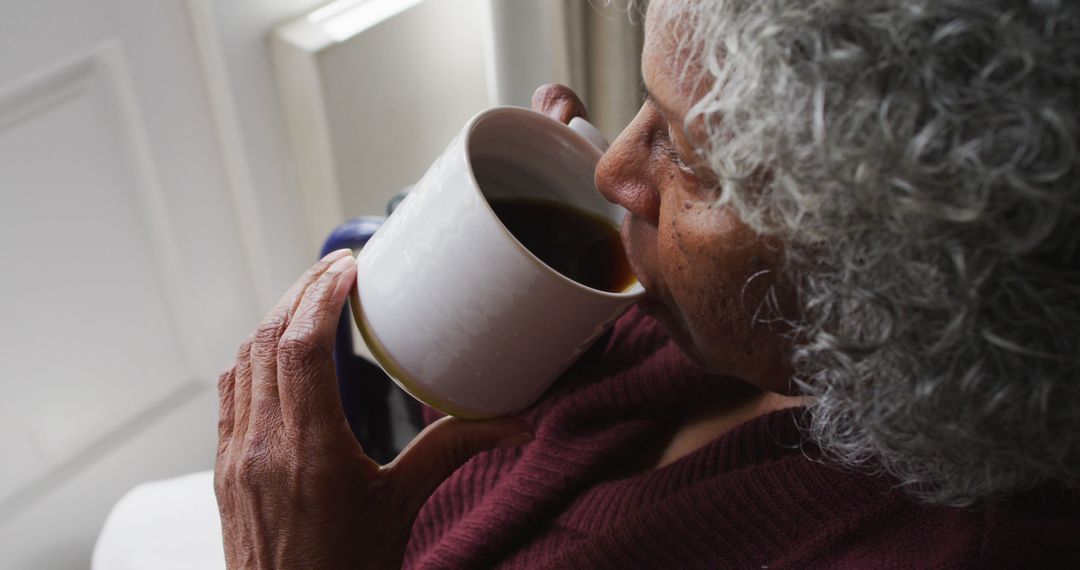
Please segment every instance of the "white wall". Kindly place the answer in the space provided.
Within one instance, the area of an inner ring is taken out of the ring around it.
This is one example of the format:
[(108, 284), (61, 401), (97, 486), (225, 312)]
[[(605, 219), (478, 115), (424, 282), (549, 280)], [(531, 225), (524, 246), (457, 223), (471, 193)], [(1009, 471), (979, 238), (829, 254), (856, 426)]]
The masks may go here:
[(272, 49), (297, 173), (308, 243), (316, 244), (344, 218), (362, 215), (381, 215), (389, 198), (417, 180), (471, 116), (492, 104), (488, 96), (487, 47), (490, 43), (486, 0), (369, 0), (363, 3), (349, 0), (334, 3), (310, 17), (302, 17), (279, 28), (274, 36)]
[(572, 10), (567, 10), (565, 1), (503, 0), (491, 0), (491, 27), (493, 44), (490, 49), (493, 102), (500, 105), (529, 106), (533, 91), (540, 85), (555, 82), (582, 89), (585, 85), (574, 73), (571, 57), (571, 49), (576, 42), (575, 31), (570, 28)]
[(318, 0), (186, 0), (198, 43), (199, 53), (205, 74), (207, 93), (212, 108), (251, 271), (257, 277), (257, 291), (262, 311), (267, 310), (312, 260), (317, 253), (304, 238), (296, 177), (289, 151), (269, 53), (270, 33), (278, 24), (311, 10), (325, 2)]

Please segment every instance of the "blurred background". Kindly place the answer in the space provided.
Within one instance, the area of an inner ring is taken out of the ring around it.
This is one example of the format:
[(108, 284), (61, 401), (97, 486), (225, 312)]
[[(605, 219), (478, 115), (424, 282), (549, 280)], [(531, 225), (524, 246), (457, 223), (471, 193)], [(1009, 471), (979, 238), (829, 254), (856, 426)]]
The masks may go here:
[(346, 217), (382, 213), (388, 199), (418, 178), (472, 114), (492, 105), (528, 105), (533, 88), (548, 81), (568, 84), (583, 96), (598, 127), (611, 139), (632, 119), (639, 103), (640, 16), (629, 13), (621, 0), (459, 0), (65, 0), (0, 3), (0, 389), (0, 568), (88, 568), (96, 538), (112, 505), (138, 483), (212, 468), (216, 436), (216, 377), (233, 360), (233, 351), (278, 297), (314, 259), (325, 234)]

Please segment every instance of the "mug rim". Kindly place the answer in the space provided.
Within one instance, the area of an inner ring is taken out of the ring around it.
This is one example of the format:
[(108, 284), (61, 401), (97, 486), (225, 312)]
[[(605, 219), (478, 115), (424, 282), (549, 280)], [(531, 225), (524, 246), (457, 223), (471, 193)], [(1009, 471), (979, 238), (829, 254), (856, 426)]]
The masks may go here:
[(544, 262), (520, 242), (498, 217), (480, 188), (474, 169), (470, 149), (473, 135), (478, 123), (492, 115), (507, 113), (517, 115), (560, 133), (567, 140), (595, 158), (594, 162), (598, 163), (603, 152), (572, 129), (567, 125), (534, 110), (515, 106), (498, 106), (483, 110), (472, 117), (463, 128), (462, 142), (464, 159), (467, 166), (471, 189), (478, 193), (485, 209), (515, 246), (547, 274), (553, 275), (563, 282), (597, 295), (615, 300), (625, 300), (646, 295), (644, 287), (635, 275), (633, 284), (619, 292), (593, 288), (567, 277)]

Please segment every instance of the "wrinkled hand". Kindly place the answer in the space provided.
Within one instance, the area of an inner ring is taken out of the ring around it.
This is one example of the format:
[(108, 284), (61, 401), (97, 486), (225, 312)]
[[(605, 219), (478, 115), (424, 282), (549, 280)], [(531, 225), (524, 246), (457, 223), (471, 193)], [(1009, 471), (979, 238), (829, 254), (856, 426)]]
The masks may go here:
[(531, 108), (565, 124), (569, 124), (572, 118), (578, 116), (588, 121), (588, 114), (585, 106), (580, 99), (570, 88), (560, 84), (552, 83), (541, 86), (535, 90), (531, 100)]
[(347, 250), (339, 250), (319, 261), (291, 288), (240, 349), (235, 364), (220, 377), (219, 444), (215, 469), (215, 489), (221, 515), (226, 558), (229, 568), (399, 568), (415, 515), (434, 489), (473, 454), (496, 447), (522, 444), (531, 439), (528, 425), (512, 417), (473, 423), (448, 417), (429, 426), (391, 463), (382, 468), (366, 456), (353, 436), (342, 410), (331, 356), (337, 321), (356, 276), (356, 263)]

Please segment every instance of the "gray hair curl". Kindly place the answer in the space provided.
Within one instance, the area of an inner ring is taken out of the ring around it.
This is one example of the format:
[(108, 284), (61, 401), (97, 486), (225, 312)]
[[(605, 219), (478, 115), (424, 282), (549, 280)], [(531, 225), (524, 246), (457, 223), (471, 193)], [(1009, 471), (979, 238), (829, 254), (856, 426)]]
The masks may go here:
[(939, 504), (967, 505), (1053, 481), (1076, 486), (1080, 467), (1080, 113), (1080, 14), (1074, 3), (1056, 0), (691, 0), (669, 4), (684, 21), (679, 39), (701, 64), (708, 93), (695, 104), (686, 123), (704, 125), (708, 137), (700, 156), (721, 179), (718, 198), (761, 234), (780, 236), (786, 244), (785, 270), (799, 289), (800, 318), (794, 324), (796, 384), (812, 398), (805, 429), (828, 457), (845, 465), (888, 472), (916, 497)]

